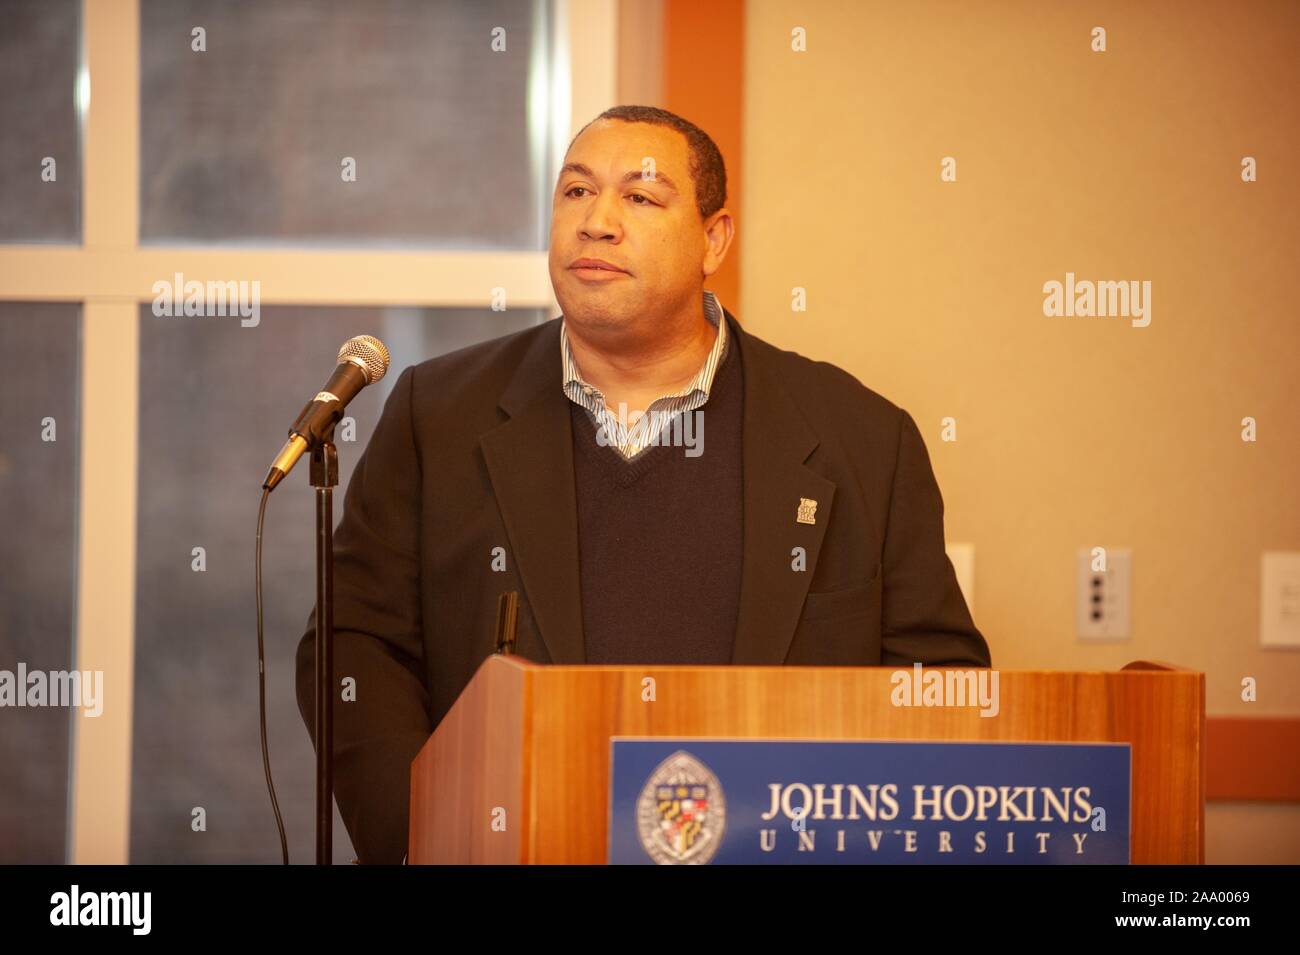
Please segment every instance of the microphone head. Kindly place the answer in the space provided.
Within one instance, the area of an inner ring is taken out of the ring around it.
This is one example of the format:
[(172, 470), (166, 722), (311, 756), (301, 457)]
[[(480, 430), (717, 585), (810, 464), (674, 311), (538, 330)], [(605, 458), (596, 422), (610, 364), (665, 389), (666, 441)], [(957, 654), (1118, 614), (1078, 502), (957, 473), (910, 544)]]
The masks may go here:
[(361, 368), (367, 379), (367, 384), (374, 384), (385, 376), (390, 360), (389, 351), (379, 339), (368, 335), (361, 335), (353, 338), (344, 343), (338, 354), (338, 362), (349, 362)]

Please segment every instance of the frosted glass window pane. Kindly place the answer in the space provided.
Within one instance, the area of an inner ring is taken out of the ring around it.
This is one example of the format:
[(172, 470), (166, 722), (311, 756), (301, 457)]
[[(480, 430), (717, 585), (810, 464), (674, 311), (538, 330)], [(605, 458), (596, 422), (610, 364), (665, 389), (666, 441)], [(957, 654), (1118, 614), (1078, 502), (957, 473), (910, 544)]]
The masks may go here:
[(80, 240), (81, 180), (79, 122), (76, 104), (77, 78), (80, 59), (80, 2), (76, 0), (0, 0), (0, 242), (45, 243), (74, 243)]
[[(73, 663), (79, 429), (78, 382), (80, 307), (74, 303), (0, 303), (0, 353), (13, 357), (0, 377), (0, 585), (0, 669), (17, 676), (21, 663), (27, 673), (71, 670)], [(0, 864), (65, 862), (69, 777), (69, 736), (71, 719), (91, 719), (68, 707), (2, 707), (0, 716)]]
[[(262, 244), (398, 246), (499, 249), (541, 249), (544, 241), (542, 218), (550, 188), (529, 131), (549, 128), (545, 118), (530, 114), (530, 103), (546, 103), (537, 86), (542, 80), (551, 4), (537, 0), (390, 0), (381, 4), (346, 0), (143, 0), (141, 6), (141, 235), (144, 242), (253, 242)], [(202, 27), (206, 52), (193, 51), (193, 30)], [(344, 181), (347, 159), (355, 160), (355, 181)], [(492, 50), (493, 31), (499, 29), (506, 49)]]

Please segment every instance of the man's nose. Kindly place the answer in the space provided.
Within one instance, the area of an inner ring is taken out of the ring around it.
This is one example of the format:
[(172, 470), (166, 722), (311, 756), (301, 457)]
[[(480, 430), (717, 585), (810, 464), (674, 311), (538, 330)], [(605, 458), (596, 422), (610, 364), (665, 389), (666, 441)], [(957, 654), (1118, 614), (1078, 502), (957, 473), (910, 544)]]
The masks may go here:
[(604, 190), (587, 205), (586, 214), (580, 223), (580, 239), (589, 240), (618, 239), (621, 235), (620, 208), (617, 204), (619, 200), (617, 191)]

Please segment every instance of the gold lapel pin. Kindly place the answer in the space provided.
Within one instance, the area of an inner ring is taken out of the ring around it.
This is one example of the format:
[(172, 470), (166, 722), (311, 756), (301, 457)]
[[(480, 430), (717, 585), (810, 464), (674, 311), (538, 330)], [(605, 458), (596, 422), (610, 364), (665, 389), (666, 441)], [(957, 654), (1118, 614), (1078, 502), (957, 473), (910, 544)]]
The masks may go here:
[(818, 501), (801, 497), (797, 512), (796, 521), (799, 523), (810, 524), (815, 524), (815, 513)]

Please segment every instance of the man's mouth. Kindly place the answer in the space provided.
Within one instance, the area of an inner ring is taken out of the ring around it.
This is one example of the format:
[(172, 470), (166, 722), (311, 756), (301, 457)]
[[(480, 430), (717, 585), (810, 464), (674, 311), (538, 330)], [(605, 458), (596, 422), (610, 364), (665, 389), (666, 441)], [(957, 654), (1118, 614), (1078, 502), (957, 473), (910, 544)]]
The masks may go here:
[(606, 272), (618, 274), (628, 274), (625, 270), (604, 260), (592, 258), (580, 258), (571, 263), (569, 268), (574, 271), (583, 272)]

